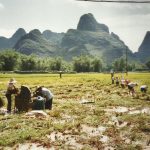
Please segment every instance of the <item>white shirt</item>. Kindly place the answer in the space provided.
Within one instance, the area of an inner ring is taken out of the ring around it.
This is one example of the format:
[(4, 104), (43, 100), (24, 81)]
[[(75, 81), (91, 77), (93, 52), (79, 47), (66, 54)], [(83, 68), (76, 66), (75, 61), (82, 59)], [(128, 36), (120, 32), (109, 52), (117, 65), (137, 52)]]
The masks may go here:
[(131, 87), (134, 87), (138, 84), (136, 83), (130, 82), (128, 85)]
[(121, 81), (121, 84), (125, 84), (125, 80), (123, 78)]
[(142, 88), (147, 89), (149, 87), (147, 85), (143, 85), (139, 88)]
[(42, 87), (42, 92), (43, 96), (47, 99), (46, 100), (52, 99), (50, 98), (53, 98), (53, 95), (51, 91), (44, 87)]

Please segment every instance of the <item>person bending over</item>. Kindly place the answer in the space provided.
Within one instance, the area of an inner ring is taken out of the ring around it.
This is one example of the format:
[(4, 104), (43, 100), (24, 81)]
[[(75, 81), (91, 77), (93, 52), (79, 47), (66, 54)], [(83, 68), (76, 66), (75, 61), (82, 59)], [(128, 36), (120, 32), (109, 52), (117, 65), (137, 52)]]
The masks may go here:
[(36, 91), (35, 91), (39, 97), (40, 96), (41, 96), (45, 98), (46, 100), (45, 105), (45, 109), (50, 109), (51, 111), (52, 107), (53, 95), (51, 91), (48, 89), (42, 86), (40, 87), (38, 87)]
[(148, 88), (148, 86), (146, 85), (142, 85), (140, 88), (141, 92), (146, 93)]
[(133, 97), (135, 94), (135, 92), (134, 87), (138, 85), (137, 83), (131, 82), (128, 84), (129, 94), (131, 94)]

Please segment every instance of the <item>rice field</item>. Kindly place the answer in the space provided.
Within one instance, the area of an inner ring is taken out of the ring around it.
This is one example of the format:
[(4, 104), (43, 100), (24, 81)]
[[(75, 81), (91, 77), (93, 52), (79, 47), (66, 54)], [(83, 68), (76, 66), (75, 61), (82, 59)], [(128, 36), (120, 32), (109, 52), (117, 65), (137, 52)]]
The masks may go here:
[[(45, 110), (45, 116), (28, 116), (25, 112), (23, 113), (6, 115), (2, 114), (0, 116), (0, 149), (53, 149), (68, 149), (74, 150), (78, 149), (87, 150), (111, 150), (116, 149), (123, 150), (127, 149), (134, 150), (150, 149), (150, 90), (149, 88), (147, 94), (140, 93), (140, 85), (146, 84), (150, 87), (150, 73), (129, 73), (128, 76), (123, 75), (126, 78), (138, 83), (138, 85), (135, 89), (136, 93), (134, 97), (128, 94), (128, 90), (126, 86), (123, 90), (120, 86), (112, 85), (110, 74), (102, 74), (63, 74), (61, 79), (58, 74), (0, 74), (0, 85), (1, 97), (6, 101), (4, 94), (6, 90), (7, 83), (13, 76), (17, 81), (17, 86), (26, 85), (31, 88), (32, 92), (34, 91), (36, 86), (43, 85), (52, 91), (54, 95), (53, 106), (53, 110)], [(120, 76), (121, 78), (122, 74), (118, 74), (114, 76)], [(4, 108), (6, 107), (6, 103)]]

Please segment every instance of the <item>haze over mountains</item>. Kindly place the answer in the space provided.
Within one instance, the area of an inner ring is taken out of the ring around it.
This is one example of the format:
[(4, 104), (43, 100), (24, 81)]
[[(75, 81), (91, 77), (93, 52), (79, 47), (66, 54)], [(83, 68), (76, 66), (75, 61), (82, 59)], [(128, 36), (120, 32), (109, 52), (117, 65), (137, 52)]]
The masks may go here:
[(37, 28), (33, 30), (28, 33), (26, 33), (24, 29), (19, 28), (12, 37), (8, 39), (4, 37), (0, 37), (0, 50), (10, 48), (12, 48), (19, 52), (27, 55), (34, 54), (43, 57), (48, 56), (52, 57), (59, 56), (63, 57), (66, 60), (70, 61), (73, 57), (81, 55), (86, 55), (95, 56), (101, 59), (108, 64), (113, 62), (116, 58), (124, 57), (127, 49), (128, 57), (129, 61), (135, 61), (139, 60), (143, 62), (149, 58), (150, 58), (150, 32), (147, 33), (140, 47), (138, 52), (134, 54), (132, 52), (119, 37), (119, 36), (114, 33), (109, 33), (109, 27), (104, 24), (97, 22), (93, 15), (89, 13), (90, 14), (84, 14), (80, 19), (76, 29), (70, 29), (65, 33), (56, 33), (49, 30), (45, 30), (42, 34)]

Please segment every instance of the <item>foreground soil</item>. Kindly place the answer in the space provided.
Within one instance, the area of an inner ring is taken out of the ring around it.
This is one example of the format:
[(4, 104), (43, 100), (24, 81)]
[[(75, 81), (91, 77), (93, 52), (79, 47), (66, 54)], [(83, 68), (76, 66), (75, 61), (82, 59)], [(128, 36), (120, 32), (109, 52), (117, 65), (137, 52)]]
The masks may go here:
[[(140, 84), (136, 89), (136, 94), (134, 97), (128, 94), (128, 91), (127, 87), (123, 88), (115, 85), (111, 85), (110, 75), (104, 74), (84, 74), (64, 75), (60, 80), (58, 75), (6, 75), (1, 78), (0, 89), (3, 94), (4, 93), (7, 82), (11, 76), (15, 77), (18, 82), (18, 86), (23, 85), (21, 84), (27, 85), (34, 91), (35, 85), (43, 85), (51, 90), (54, 94), (53, 109), (42, 112), (25, 113), (5, 114), (5, 107), (1, 108), (0, 123), (0, 149), (40, 149), (89, 149), (93, 150), (106, 149), (104, 150), (113, 149), (136, 149), (150, 149), (150, 94), (149, 90), (146, 94), (141, 93), (139, 89), (140, 85), (145, 84), (150, 85), (149, 73), (142, 74), (129, 74), (127, 78)], [(1, 93), (4, 99), (6, 98)]]

